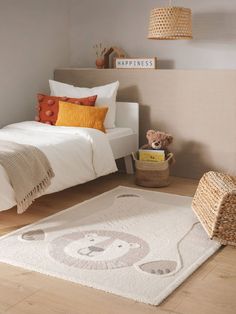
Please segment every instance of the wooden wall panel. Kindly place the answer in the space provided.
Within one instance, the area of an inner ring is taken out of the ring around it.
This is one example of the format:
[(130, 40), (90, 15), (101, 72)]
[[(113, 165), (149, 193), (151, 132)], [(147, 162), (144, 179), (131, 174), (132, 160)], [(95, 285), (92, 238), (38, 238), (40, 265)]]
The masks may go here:
[(55, 70), (55, 80), (83, 87), (89, 87), (106, 84), (116, 80), (120, 80), (120, 88), (118, 94), (118, 101), (132, 101), (140, 103), (140, 144), (144, 144), (146, 130), (152, 128), (172, 133), (174, 137), (174, 143), (172, 149), (176, 156), (176, 164), (173, 168), (173, 174), (184, 177), (199, 178), (205, 171), (212, 170), (222, 171), (236, 175), (236, 70), (127, 70), (109, 69), (105, 70), (66, 68)]

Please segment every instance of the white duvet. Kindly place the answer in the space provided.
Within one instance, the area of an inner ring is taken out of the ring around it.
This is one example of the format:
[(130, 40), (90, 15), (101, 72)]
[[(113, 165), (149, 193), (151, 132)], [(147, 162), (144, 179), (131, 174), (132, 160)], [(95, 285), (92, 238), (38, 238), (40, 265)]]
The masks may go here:
[[(108, 138), (105, 134), (95, 129), (71, 127), (60, 127), (48, 125), (32, 121), (13, 124), (0, 129), (0, 139), (12, 141), (22, 144), (27, 144), (36, 146), (46, 155), (54, 171), (55, 176), (52, 180), (52, 184), (44, 194), (48, 194), (60, 191), (69, 187), (83, 183), (116, 171), (117, 169)], [(8, 209), (16, 205), (14, 192), (4, 168), (0, 165), (0, 211)]]

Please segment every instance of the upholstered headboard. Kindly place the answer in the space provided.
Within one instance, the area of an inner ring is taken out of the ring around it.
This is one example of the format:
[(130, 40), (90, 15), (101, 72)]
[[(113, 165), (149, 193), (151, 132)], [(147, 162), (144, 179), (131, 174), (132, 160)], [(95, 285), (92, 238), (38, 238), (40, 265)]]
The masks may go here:
[(144, 143), (146, 130), (152, 128), (172, 133), (174, 140), (172, 148), (176, 156), (176, 164), (173, 170), (174, 175), (186, 177), (199, 178), (205, 171), (216, 170), (236, 174), (236, 70), (128, 70), (108, 69), (104, 70), (64, 68), (55, 70), (55, 79), (67, 83), (87, 87), (106, 84), (116, 80), (120, 80), (120, 88), (118, 94), (118, 101), (138, 102), (140, 106), (140, 144)]

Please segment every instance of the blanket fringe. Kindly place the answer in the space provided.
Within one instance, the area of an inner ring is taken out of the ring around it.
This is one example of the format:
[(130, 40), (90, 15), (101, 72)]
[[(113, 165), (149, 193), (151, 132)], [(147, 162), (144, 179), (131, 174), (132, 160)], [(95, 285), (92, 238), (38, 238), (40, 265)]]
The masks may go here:
[(42, 181), (37, 184), (33, 190), (28, 193), (22, 201), (18, 202), (17, 203), (17, 213), (20, 214), (24, 213), (29, 206), (32, 205), (32, 204), (37, 197), (41, 196), (50, 185), (51, 183), (51, 179), (55, 176), (52, 168), (49, 168), (45, 177)]

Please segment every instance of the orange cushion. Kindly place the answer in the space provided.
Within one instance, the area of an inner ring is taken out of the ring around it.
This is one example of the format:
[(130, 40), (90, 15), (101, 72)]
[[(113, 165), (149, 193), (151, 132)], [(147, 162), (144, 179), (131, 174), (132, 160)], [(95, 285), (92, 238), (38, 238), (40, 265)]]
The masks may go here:
[(60, 100), (65, 101), (76, 104), (88, 106), (94, 106), (96, 101), (97, 96), (92, 96), (84, 98), (74, 98), (64, 97), (50, 96), (42, 94), (38, 94), (37, 96), (38, 100), (38, 105), (37, 107), (38, 111), (38, 115), (35, 119), (40, 122), (49, 124), (54, 125), (56, 124), (58, 114), (59, 106), (59, 102)]
[(63, 126), (84, 127), (97, 129), (105, 133), (104, 122), (108, 109), (107, 107), (98, 107), (84, 106), (72, 104), (67, 102), (59, 101), (59, 107), (58, 118), (56, 122), (56, 126)]

